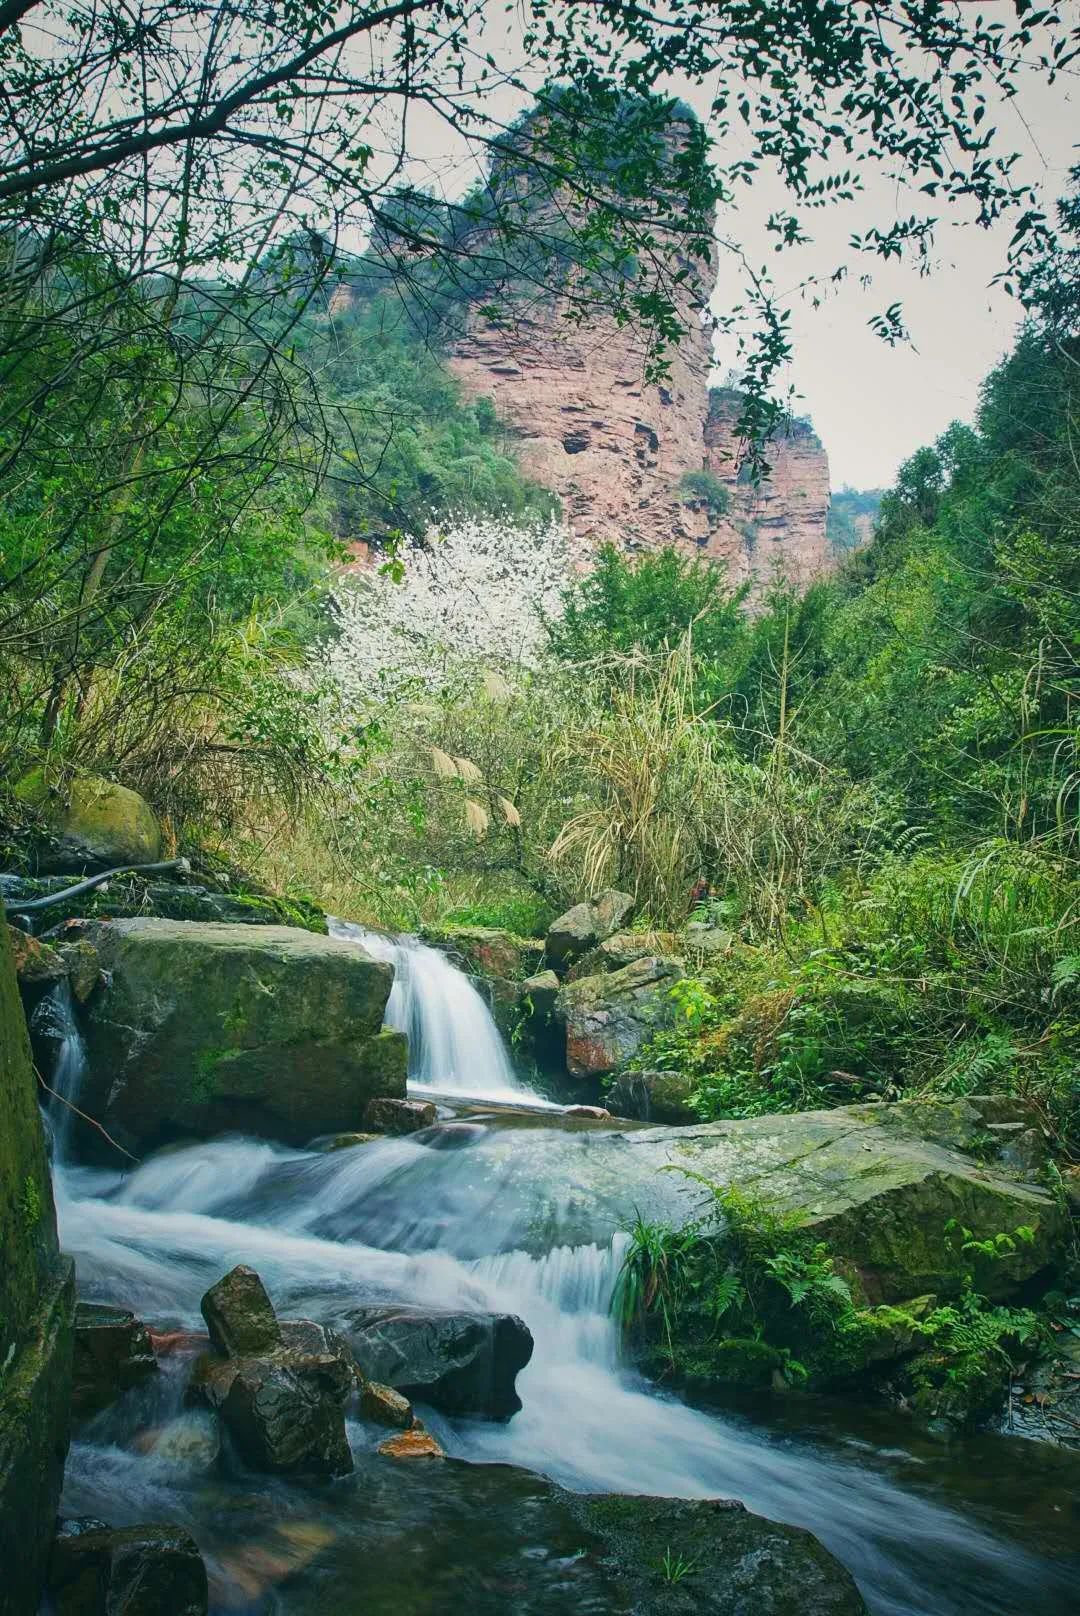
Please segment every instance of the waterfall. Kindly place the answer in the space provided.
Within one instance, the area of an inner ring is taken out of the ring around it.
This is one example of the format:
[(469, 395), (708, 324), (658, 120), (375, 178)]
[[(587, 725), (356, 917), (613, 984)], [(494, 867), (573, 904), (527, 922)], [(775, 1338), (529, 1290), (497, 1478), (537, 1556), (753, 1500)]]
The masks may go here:
[(481, 1100), (541, 1104), (548, 1103), (519, 1081), (488, 1007), (468, 977), (441, 952), (412, 937), (395, 937), (333, 918), (330, 923), (331, 935), (360, 944), (370, 955), (394, 965), (394, 982), (386, 1011), (386, 1024), (407, 1034), (409, 1046), (409, 1080), (413, 1086), (439, 1094)]
[(85, 1044), (77, 1023), (70, 985), (65, 979), (54, 985), (36, 1007), (30, 1019), (30, 1029), (35, 1042), (49, 1044), (55, 1051), (50, 1068), (49, 1086), (52, 1091), (44, 1108), (46, 1127), (52, 1141), (54, 1160), (60, 1164), (66, 1162), (74, 1115), (73, 1106), (77, 1106), (86, 1066)]

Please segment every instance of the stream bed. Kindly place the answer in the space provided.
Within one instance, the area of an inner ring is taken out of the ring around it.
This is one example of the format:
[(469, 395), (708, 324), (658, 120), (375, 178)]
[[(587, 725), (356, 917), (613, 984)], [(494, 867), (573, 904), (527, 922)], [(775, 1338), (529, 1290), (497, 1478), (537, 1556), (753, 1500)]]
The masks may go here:
[[(646, 1383), (622, 1360), (610, 1306), (623, 1237), (582, 1226), (574, 1164), (602, 1138), (520, 1087), (482, 1002), (459, 971), (416, 955), (400, 972), (389, 1016), (413, 1034), (412, 1080), (443, 1097), (439, 1124), (419, 1134), (331, 1152), (289, 1149), (239, 1136), (163, 1150), (125, 1174), (57, 1161), (55, 1175), (62, 1245), (76, 1260), (80, 1296), (127, 1306), (176, 1344), (161, 1356), (162, 1373), (80, 1428), (69, 1457), (62, 1512), (124, 1524), (160, 1519), (188, 1524), (208, 1560), (212, 1610), (291, 1615), (443, 1613), (467, 1600), (474, 1612), (621, 1612), (597, 1568), (574, 1554), (572, 1524), (543, 1477), (575, 1490), (736, 1497), (756, 1512), (813, 1530), (853, 1573), (874, 1616), (1074, 1616), (1080, 1602), (1080, 1458), (1034, 1443), (994, 1436), (935, 1442), (900, 1416), (807, 1397), (775, 1398), (759, 1409), (697, 1408)], [(280, 1315), (332, 1321), (356, 1303), (394, 1301), (519, 1313), (534, 1334), (534, 1357), (517, 1379), (523, 1409), (504, 1424), (419, 1412), (452, 1458), (447, 1464), (389, 1462), (374, 1451), (386, 1432), (356, 1422), (348, 1428), (357, 1469), (339, 1482), (287, 1482), (246, 1472), (217, 1446), (207, 1418), (182, 1406), (202, 1293), (238, 1261), (258, 1270)], [(431, 971), (454, 974), (432, 995)]]

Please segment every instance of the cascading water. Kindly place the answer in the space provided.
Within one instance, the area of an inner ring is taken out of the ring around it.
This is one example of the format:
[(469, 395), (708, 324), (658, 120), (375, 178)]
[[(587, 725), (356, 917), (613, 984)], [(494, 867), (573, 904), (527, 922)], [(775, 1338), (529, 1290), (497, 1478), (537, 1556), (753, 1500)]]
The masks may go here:
[[(603, 1586), (572, 1586), (556, 1544), (537, 1540), (536, 1501), (519, 1471), (487, 1468), (493, 1461), (543, 1473), (573, 1488), (737, 1497), (762, 1513), (813, 1529), (855, 1573), (874, 1616), (1064, 1616), (1075, 1609), (1075, 1572), (1052, 1529), (1068, 1478), (1038, 1479), (1038, 1460), (1024, 1466), (1023, 1508), (1009, 1509), (999, 1475), (1017, 1460), (992, 1448), (953, 1506), (942, 1496), (952, 1479), (948, 1453), (913, 1438), (864, 1441), (839, 1417), (836, 1430), (813, 1434), (702, 1412), (650, 1387), (623, 1364), (609, 1304), (623, 1238), (584, 1212), (577, 1193), (587, 1152), (604, 1148), (600, 1131), (568, 1125), (557, 1113), (524, 1117), (507, 1112), (326, 1155), (235, 1138), (159, 1153), (128, 1175), (60, 1165), (56, 1174), (63, 1244), (75, 1257), (82, 1294), (132, 1306), (161, 1330), (198, 1327), (200, 1295), (225, 1269), (242, 1260), (259, 1270), (281, 1314), (335, 1320), (347, 1305), (385, 1299), (518, 1313), (534, 1333), (534, 1358), (517, 1379), (523, 1410), (502, 1426), (424, 1414), (450, 1454), (476, 1463), (410, 1475), (369, 1456), (375, 1439), (364, 1425), (351, 1427), (358, 1476), (330, 1488), (260, 1479), (256, 1501), (243, 1475), (176, 1463), (177, 1440), (186, 1453), (206, 1436), (180, 1414), (185, 1360), (93, 1421), (71, 1451), (64, 1511), (117, 1520), (174, 1519), (189, 1523), (209, 1559), (216, 1609), (304, 1616), (361, 1608), (378, 1616), (435, 1608), (427, 1578), (490, 1563), (512, 1545), (511, 1594), (494, 1589), (470, 1601), (478, 1611), (614, 1613)], [(366, 934), (357, 939), (404, 964), (390, 1015), (418, 1038), (422, 1079), (501, 1098), (517, 1095), (504, 1053), (482, 1071), (491, 1043), (468, 984), (441, 955)], [(429, 987), (460, 979), (429, 1000)]]
[(31, 1018), (31, 1031), (37, 1043), (51, 1046), (53, 1053), (49, 1064), (51, 1093), (44, 1111), (46, 1126), (52, 1142), (53, 1155), (56, 1162), (64, 1161), (68, 1151), (77, 1102), (86, 1064), (84, 1041), (78, 1027), (70, 986), (65, 979), (54, 985), (36, 1007)]
[(445, 954), (411, 937), (394, 937), (350, 923), (332, 919), (330, 926), (332, 935), (360, 944), (371, 955), (394, 965), (395, 977), (386, 1013), (386, 1024), (407, 1034), (409, 1045), (409, 1077), (411, 1086), (438, 1094), (496, 1101), (546, 1103), (519, 1081), (489, 1010), (468, 977), (448, 960)]

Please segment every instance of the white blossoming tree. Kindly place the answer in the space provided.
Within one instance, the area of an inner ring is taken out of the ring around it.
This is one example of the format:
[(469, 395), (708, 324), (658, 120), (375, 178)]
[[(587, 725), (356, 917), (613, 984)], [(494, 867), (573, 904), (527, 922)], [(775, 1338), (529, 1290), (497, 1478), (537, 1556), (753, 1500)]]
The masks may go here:
[(399, 555), (402, 567), (373, 568), (354, 574), (340, 584), (332, 601), (340, 632), (330, 654), (333, 674), (347, 697), (363, 697), (385, 682), (418, 681), (431, 688), (444, 684), (454, 668), (465, 662), (481, 662), (495, 668), (529, 666), (536, 662), (544, 640), (544, 621), (558, 617), (571, 570), (565, 530), (557, 523), (525, 523), (508, 518), (466, 516), (430, 529), (424, 542), (408, 545)]

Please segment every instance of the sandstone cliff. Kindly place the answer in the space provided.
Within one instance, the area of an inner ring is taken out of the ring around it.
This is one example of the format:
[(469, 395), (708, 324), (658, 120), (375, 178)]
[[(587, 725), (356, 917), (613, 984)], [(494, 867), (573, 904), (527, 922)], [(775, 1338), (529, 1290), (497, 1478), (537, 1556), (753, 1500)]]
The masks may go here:
[(670, 544), (724, 561), (733, 584), (749, 582), (755, 595), (778, 573), (799, 586), (831, 568), (833, 555), (825, 534), (829, 502), (829, 469), (825, 450), (807, 422), (795, 420), (768, 446), (769, 475), (756, 485), (750, 478), (747, 447), (735, 431), (740, 401), (736, 391), (707, 388), (712, 351), (708, 331), (689, 310), (688, 332), (662, 385), (645, 381), (642, 346), (631, 329), (599, 319), (587, 329), (565, 324), (555, 304), (503, 326), (474, 313), (452, 351), (450, 364), (470, 396), (488, 395), (514, 435), (523, 471), (556, 493), (584, 555), (606, 540), (633, 551)]

